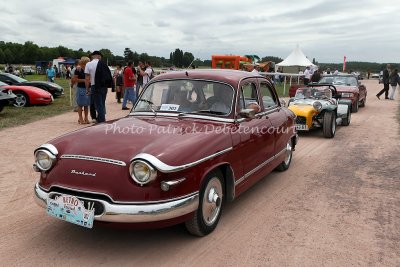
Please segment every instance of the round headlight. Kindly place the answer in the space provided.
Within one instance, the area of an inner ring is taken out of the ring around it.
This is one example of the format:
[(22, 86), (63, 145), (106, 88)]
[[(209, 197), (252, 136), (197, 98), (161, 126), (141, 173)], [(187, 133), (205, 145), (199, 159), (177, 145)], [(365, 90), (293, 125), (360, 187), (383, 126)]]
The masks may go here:
[(322, 109), (322, 105), (319, 101), (315, 101), (313, 104), (314, 109), (318, 111)]
[(131, 162), (129, 169), (130, 175), (132, 179), (136, 182), (141, 185), (147, 184), (155, 179), (157, 175), (157, 171), (150, 165), (147, 162), (139, 160), (134, 160), (136, 161)]
[(52, 167), (54, 163), (56, 158), (53, 154), (46, 150), (37, 150), (35, 153), (35, 161), (36, 165), (40, 170), (44, 171), (48, 171)]

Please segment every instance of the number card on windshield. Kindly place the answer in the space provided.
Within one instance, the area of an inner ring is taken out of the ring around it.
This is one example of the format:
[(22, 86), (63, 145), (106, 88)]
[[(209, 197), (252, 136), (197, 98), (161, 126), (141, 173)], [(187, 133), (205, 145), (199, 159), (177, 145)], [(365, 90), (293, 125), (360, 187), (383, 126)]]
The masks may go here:
[(160, 111), (178, 111), (180, 105), (174, 104), (162, 104), (160, 108)]

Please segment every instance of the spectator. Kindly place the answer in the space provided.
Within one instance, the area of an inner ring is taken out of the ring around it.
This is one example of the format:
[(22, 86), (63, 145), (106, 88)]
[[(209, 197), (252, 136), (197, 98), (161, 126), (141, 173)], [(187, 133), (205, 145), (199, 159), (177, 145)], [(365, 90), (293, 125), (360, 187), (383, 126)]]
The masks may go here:
[(116, 95), (117, 103), (121, 103), (121, 97), (123, 96), (123, 92), (124, 80), (122, 66), (121, 64), (117, 64), (117, 68), (114, 72), (114, 77), (116, 89)]
[(385, 93), (385, 99), (389, 99), (388, 95), (389, 91), (389, 85), (390, 81), (389, 76), (391, 72), (391, 68), (390, 64), (387, 64), (387, 66), (385, 70), (383, 72), (383, 78), (384, 88), (375, 96), (379, 99), (382, 94)]
[(145, 71), (141, 71), (141, 74), (143, 78), (143, 89), (146, 85), (150, 80), (153, 75), (153, 70), (151, 66), (151, 63), (147, 61), (145, 63)]
[(308, 85), (309, 82), (312, 75), (312, 72), (309, 66), (307, 66), (304, 72), (304, 85)]
[[(74, 72), (74, 76), (73, 79), (75, 84), (76, 82), (77, 86), (77, 95), (76, 99), (78, 107), (78, 117), (79, 115), (78, 123), (81, 124), (89, 124), (88, 117), (88, 111), (90, 104), (90, 96), (89, 92), (86, 91), (85, 76), (85, 72), (84, 70), (87, 64), (90, 60), (88, 57), (82, 57), (79, 63)], [(83, 118), (82, 114), (82, 110), (84, 114), (84, 118)]]
[(134, 68), (133, 69), (133, 64), (132, 62), (128, 62), (128, 64), (123, 73), (124, 81), (124, 94), (122, 106), (122, 110), (130, 110), (126, 106), (128, 100), (129, 100), (134, 104), (136, 100), (135, 87), (136, 76), (136, 72)]
[(136, 88), (136, 95), (137, 99), (140, 91), (140, 88), (143, 87), (143, 76), (141, 74), (142, 71), (146, 71), (144, 70), (146, 69), (142, 61), (139, 61), (138, 66), (136, 71), (137, 75)]
[(71, 97), (72, 101), (73, 111), (76, 112), (78, 111), (77, 100), (77, 86), (76, 82), (71, 79), (74, 77), (76, 68), (78, 67), (79, 63), (80, 60), (76, 59), (78, 60), (75, 60), (75, 64), (70, 72), (71, 78), (70, 91), (71, 89)]
[(389, 98), (390, 100), (394, 100), (395, 96), (396, 88), (399, 83), (400, 86), (400, 79), (397, 68), (393, 70), (390, 76), (390, 84), (392, 88), (391, 92), (390, 93)]
[(86, 81), (85, 83), (87, 92), (91, 95), (94, 102), (95, 109), (97, 113), (97, 123), (105, 122), (106, 107), (105, 103), (108, 87), (114, 87), (113, 81), (110, 69), (105, 62), (101, 60), (102, 54), (98, 51), (94, 51), (92, 54), (92, 61), (86, 64), (85, 71), (85, 77)]
[(56, 74), (55, 70), (52, 66), (52, 62), (49, 62), (48, 69), (46, 71), (46, 75), (47, 81), (52, 82), (54, 82), (54, 78)]
[[(317, 69), (313, 74), (311, 77), (311, 82), (316, 83), (318, 83), (321, 78), (321, 74), (319, 69)], [(330, 71), (328, 68), (329, 72), (330, 74)], [(327, 72), (328, 74), (328, 71)]]

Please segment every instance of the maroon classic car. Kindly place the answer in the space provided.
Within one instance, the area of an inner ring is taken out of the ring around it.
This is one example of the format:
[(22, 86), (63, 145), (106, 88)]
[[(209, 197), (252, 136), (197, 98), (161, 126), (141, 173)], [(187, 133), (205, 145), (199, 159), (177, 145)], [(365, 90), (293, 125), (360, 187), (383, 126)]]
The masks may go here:
[(184, 222), (189, 232), (195, 235), (203, 236), (213, 231), (217, 225), (225, 202), (232, 201), (254, 184), (273, 170), (284, 171), (289, 167), (297, 140), (294, 114), (281, 105), (273, 85), (264, 77), (246, 72), (230, 70), (188, 70), (157, 75), (146, 87), (128, 116), (120, 119), (92, 126), (64, 135), (38, 147), (34, 153), (35, 157), (34, 170), (40, 173), (40, 178), (34, 189), (37, 203), (46, 209), (49, 215), (89, 228), (94, 224), (120, 223), (134, 227), (163, 227)]
[(347, 99), (352, 101), (352, 107), (351, 111), (355, 113), (358, 112), (359, 107), (365, 107), (366, 103), (367, 91), (366, 87), (358, 81), (357, 77), (351, 74), (341, 74), (337, 75), (324, 75), (318, 83), (325, 84), (333, 84), (336, 88), (338, 92), (341, 96), (341, 99)]

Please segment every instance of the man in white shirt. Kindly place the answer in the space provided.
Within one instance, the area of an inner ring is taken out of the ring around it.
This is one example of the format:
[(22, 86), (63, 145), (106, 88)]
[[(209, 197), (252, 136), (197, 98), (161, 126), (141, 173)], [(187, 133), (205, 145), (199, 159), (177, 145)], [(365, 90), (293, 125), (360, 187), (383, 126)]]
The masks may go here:
[(313, 72), (311, 71), (309, 66), (307, 66), (304, 72), (304, 85), (308, 85), (309, 82)]
[(140, 75), (142, 75), (143, 79), (143, 89), (150, 80), (150, 76), (151, 78), (153, 74), (153, 68), (152, 70), (151, 63), (147, 61), (145, 63), (145, 67), (146, 67), (145, 71), (140, 70)]

